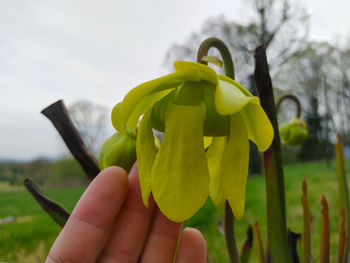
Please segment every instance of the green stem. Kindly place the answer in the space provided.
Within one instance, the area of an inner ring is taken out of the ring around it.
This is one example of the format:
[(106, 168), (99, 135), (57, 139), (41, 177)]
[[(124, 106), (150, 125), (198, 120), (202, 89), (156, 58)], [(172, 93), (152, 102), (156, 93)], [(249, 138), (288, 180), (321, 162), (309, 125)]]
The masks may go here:
[(234, 216), (232, 212), (232, 210), (228, 202), (227, 200), (225, 203), (224, 228), (225, 238), (229, 255), (231, 263), (238, 263), (240, 262), (240, 258), (235, 238), (234, 229)]
[(288, 243), (286, 221), (285, 196), (282, 159), (281, 145), (280, 140), (274, 100), (272, 84), (271, 80), (264, 46), (262, 45), (255, 49), (255, 69), (254, 76), (260, 99), (261, 105), (269, 118), (274, 129), (274, 138), (272, 144), (268, 150), (264, 152), (265, 182), (266, 189), (267, 227), (267, 232), (269, 248), (273, 263), (274, 262), (292, 263)]
[(341, 136), (337, 133), (338, 141), (335, 145), (336, 155), (336, 168), (338, 181), (339, 201), (339, 207), (340, 215), (343, 211), (345, 219), (345, 229), (346, 239), (344, 257), (344, 262), (349, 262), (349, 255), (348, 255), (350, 248), (350, 243), (348, 238), (350, 235), (350, 207), (349, 192), (348, 188), (346, 175), (344, 162), (343, 145)]
[[(202, 56), (207, 56), (210, 48), (214, 47), (219, 50), (224, 63), (225, 75), (233, 79), (234, 79), (234, 66), (232, 58), (228, 48), (220, 39), (214, 38), (208, 38), (201, 44), (198, 50), (197, 57), (197, 62), (207, 65), (207, 62), (202, 60)], [(240, 259), (235, 238), (234, 229), (234, 216), (231, 208), (227, 200), (225, 203), (224, 228), (226, 243), (231, 263), (240, 263)]]
[(301, 112), (301, 105), (299, 99), (295, 96), (291, 94), (287, 94), (280, 96), (276, 103), (276, 112), (280, 111), (279, 110), (279, 108), (282, 102), (287, 99), (291, 100), (295, 103), (296, 107), (296, 117), (299, 118), (300, 118)]
[(210, 48), (214, 47), (219, 50), (221, 57), (222, 57), (225, 71), (225, 75), (233, 79), (235, 78), (234, 67), (233, 61), (229, 50), (225, 43), (220, 40), (221, 39), (213, 38), (209, 38), (202, 42), (198, 50), (197, 57), (197, 62), (203, 64), (207, 65), (207, 62), (202, 60), (202, 56), (207, 56)]

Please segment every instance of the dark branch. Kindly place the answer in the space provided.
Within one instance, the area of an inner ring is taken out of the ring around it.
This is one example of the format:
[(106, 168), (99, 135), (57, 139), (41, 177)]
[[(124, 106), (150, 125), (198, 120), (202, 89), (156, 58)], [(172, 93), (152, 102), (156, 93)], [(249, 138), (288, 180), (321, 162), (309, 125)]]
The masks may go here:
[(46, 196), (44, 194), (38, 187), (35, 183), (28, 178), (27, 177), (24, 181), (24, 185), (27, 189), (40, 205), (50, 216), (54, 221), (62, 227), (64, 226), (70, 215), (68, 211), (59, 204)]
[(75, 127), (70, 118), (67, 110), (62, 100), (60, 100), (45, 108), (41, 113), (43, 114), (51, 121), (61, 136), (68, 148), (72, 154), (80, 164), (83, 169), (90, 180), (94, 179), (100, 171), (99, 167), (98, 162), (94, 156), (90, 151), (84, 142), (78, 131)]
[(293, 263), (299, 263), (300, 261), (297, 250), (297, 242), (301, 240), (301, 234), (299, 233), (292, 232), (289, 228), (288, 231), (288, 242), (292, 258)]

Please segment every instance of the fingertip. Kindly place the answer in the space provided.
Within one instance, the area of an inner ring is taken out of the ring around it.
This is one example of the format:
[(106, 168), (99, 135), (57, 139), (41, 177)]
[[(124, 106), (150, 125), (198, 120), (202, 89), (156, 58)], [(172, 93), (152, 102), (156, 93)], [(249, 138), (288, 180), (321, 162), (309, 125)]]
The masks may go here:
[(121, 167), (117, 166), (109, 166), (111, 167), (107, 167), (107, 168), (100, 172), (99, 176), (111, 176), (116, 177), (116, 178), (118, 181), (118, 183), (124, 186), (127, 186), (128, 184), (128, 175), (126, 171)]
[(50, 254), (48, 262), (57, 260), (64, 262), (94, 262), (101, 250), (101, 246), (106, 238), (109, 230), (124, 203), (127, 194), (128, 186), (128, 177), (126, 172), (120, 167), (109, 167), (99, 173), (83, 194), (62, 231), (51, 248)]
[(199, 230), (191, 227), (186, 227), (183, 231), (182, 237), (191, 241), (195, 242), (195, 243), (197, 246), (203, 248), (206, 252), (206, 242), (203, 235), (202, 234)]
[(194, 228), (187, 227), (183, 231), (181, 239), (179, 245), (178, 252), (176, 258), (177, 258), (176, 263), (183, 263), (198, 262), (202, 263), (207, 262), (207, 247), (206, 242), (201, 232)]

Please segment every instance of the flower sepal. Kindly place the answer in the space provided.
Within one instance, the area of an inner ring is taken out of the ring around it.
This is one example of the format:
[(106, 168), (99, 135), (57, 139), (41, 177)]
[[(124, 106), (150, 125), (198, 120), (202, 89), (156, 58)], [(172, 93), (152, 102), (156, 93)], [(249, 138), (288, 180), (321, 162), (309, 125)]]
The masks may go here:
[(100, 151), (99, 161), (101, 170), (106, 168), (110, 166), (119, 166), (129, 172), (132, 166), (136, 160), (136, 138), (130, 132), (126, 131), (123, 135), (117, 132), (105, 141)]

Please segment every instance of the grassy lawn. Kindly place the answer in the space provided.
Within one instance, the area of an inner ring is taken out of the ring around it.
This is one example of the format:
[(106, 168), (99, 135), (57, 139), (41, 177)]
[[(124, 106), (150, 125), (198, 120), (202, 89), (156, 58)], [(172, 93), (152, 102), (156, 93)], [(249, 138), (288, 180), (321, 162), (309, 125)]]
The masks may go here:
[[(55, 239), (61, 228), (53, 222), (49, 216), (45, 214), (41, 208), (34, 200), (28, 192), (22, 187), (11, 187), (4, 184), (0, 184), (0, 218), (11, 216), (16, 216), (17, 220), (13, 223), (0, 225), (0, 261), (17, 262), (23, 257), (23, 262), (30, 262), (27, 257), (33, 254), (40, 254), (33, 258), (31, 262), (43, 262), (46, 254)], [(84, 190), (84, 187), (74, 187), (62, 189), (52, 189), (44, 190), (47, 195), (63, 204), (67, 209), (71, 210)]]
[[(0, 261), (17, 262), (42, 262), (60, 229), (41, 209), (23, 187), (14, 187), (0, 183), (0, 218), (11, 216), (17, 216), (16, 222), (0, 226)], [(313, 220), (313, 253), (315, 261), (317, 261), (320, 247), (321, 207), (320, 201), (323, 193), (329, 202), (331, 227), (331, 262), (335, 262), (338, 234), (337, 185), (334, 162), (328, 167), (326, 163), (320, 162), (318, 163), (303, 163), (285, 166), (285, 184), (286, 190), (288, 226), (295, 232), (302, 232), (301, 183), (305, 175), (309, 184), (309, 197)], [(185, 225), (198, 227), (203, 233), (207, 241), (211, 262), (228, 262), (224, 239), (219, 230), (219, 226), (223, 215), (223, 208), (216, 208), (209, 199), (205, 206), (192, 218)], [(263, 176), (255, 176), (248, 179), (246, 198), (246, 211), (244, 216), (236, 225), (236, 232), (239, 249), (244, 242), (247, 226), (257, 220), (260, 224), (262, 235), (265, 242), (265, 189)], [(61, 189), (44, 189), (45, 193), (62, 204), (68, 209), (72, 209), (84, 190), (84, 187), (73, 187)], [(256, 249), (254, 245), (251, 262), (256, 262)]]

